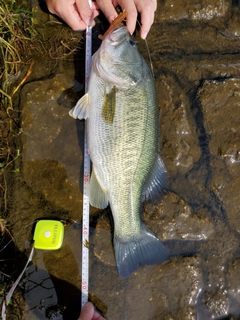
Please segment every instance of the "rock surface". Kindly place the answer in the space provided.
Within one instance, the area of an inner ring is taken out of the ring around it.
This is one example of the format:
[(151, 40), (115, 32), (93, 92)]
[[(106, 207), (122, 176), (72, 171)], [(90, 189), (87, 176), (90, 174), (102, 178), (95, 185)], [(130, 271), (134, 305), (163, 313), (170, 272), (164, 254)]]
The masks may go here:
[[(91, 208), (90, 258), (90, 298), (108, 319), (175, 320), (240, 319), (240, 252), (239, 248), (240, 232), (240, 82), (240, 26), (239, 22), (240, 12), (238, 1), (172, 1), (159, 1), (155, 21), (148, 38), (154, 70), (159, 101), (161, 136), (161, 154), (168, 170), (169, 180), (169, 193), (161, 203), (145, 203), (143, 220), (165, 243), (172, 258), (161, 265), (141, 267), (126, 280), (120, 279), (116, 269), (112, 246), (112, 233), (108, 210), (101, 211)], [(68, 112), (75, 99), (76, 87), (81, 87), (74, 79), (83, 69), (76, 69), (73, 63), (65, 61), (54, 72), (48, 64), (36, 64), (32, 80), (24, 86), (21, 95), (22, 121), (22, 169), (19, 178), (19, 186), (15, 193), (15, 209), (19, 219), (12, 228), (15, 234), (25, 227), (26, 232), (16, 237), (18, 248), (24, 252), (24, 242), (31, 239), (31, 228), (27, 227), (34, 219), (56, 217), (68, 222), (74, 229), (73, 236), (75, 240), (82, 214), (82, 194), (81, 190), (83, 147), (83, 124), (70, 118)], [(58, 298), (41, 307), (39, 292), (39, 302), (28, 297), (26, 309), (33, 319), (46, 319), (46, 308), (50, 305), (59, 303), (67, 307), (63, 313), (79, 302), (68, 299), (68, 290), (74, 289), (79, 294), (80, 282), (77, 270), (81, 257), (80, 242), (69, 240), (69, 232), (62, 249), (54, 255), (36, 255), (33, 263), (42, 260), (41, 265), (54, 281)], [(147, 50), (144, 42), (139, 41), (138, 47), (148, 62)], [(54, 264), (59, 265), (59, 270), (53, 268)], [(46, 289), (45, 297), (50, 296)]]

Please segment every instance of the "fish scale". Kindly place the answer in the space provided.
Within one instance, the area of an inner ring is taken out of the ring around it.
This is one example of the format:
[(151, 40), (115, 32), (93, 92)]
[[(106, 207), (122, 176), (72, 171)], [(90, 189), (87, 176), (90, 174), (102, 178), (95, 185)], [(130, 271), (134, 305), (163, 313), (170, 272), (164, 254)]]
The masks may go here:
[(114, 242), (115, 256), (118, 270), (121, 277), (127, 277), (142, 264), (151, 264), (160, 263), (168, 259), (168, 252), (162, 243), (145, 225), (141, 220), (142, 202), (145, 199), (159, 200), (167, 187), (166, 169), (158, 153), (158, 107), (153, 77), (145, 61), (138, 51), (127, 30), (123, 25), (112, 30), (103, 41), (99, 49), (93, 56), (88, 92), (77, 104), (69, 114), (75, 118), (87, 119), (87, 137), (90, 155), (93, 165), (93, 170), (90, 183), (90, 204), (99, 208), (105, 208), (109, 202), (114, 220)]

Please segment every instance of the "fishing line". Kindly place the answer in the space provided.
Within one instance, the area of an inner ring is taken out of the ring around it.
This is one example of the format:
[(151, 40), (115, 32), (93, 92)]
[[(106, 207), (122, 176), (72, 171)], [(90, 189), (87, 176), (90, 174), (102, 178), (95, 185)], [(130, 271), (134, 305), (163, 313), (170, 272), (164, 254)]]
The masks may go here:
[(146, 46), (149, 58), (149, 61), (153, 77), (154, 77), (154, 70), (151, 56), (148, 43), (146, 39), (144, 39)]
[[(152, 61), (149, 47), (147, 40), (148, 39), (144, 39), (146, 46), (149, 59), (150, 67), (152, 72), (153, 78), (154, 76), (154, 70)], [(138, 19), (137, 22), (141, 30), (141, 26), (142, 27), (140, 22), (139, 21)]]

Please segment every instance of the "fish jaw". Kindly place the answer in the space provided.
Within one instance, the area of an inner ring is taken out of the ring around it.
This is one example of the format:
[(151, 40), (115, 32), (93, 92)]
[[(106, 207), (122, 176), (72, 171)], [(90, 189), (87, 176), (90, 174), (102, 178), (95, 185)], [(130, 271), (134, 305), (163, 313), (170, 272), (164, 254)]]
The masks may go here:
[(92, 72), (96, 73), (99, 77), (118, 89), (121, 90), (128, 90), (132, 88), (130, 87), (136, 86), (138, 81), (142, 78), (142, 59), (135, 44), (131, 39), (130, 35), (126, 27), (121, 25), (113, 29), (106, 37), (102, 43), (99, 49), (95, 53), (92, 58), (92, 66), (91, 64)]
[(105, 38), (97, 52), (93, 55), (92, 60), (92, 67), (93, 71), (106, 81), (110, 83), (118, 86), (122, 88), (128, 86), (128, 82), (115, 74), (111, 73), (112, 65), (116, 63), (115, 51), (119, 48), (124, 41), (129, 38), (129, 34), (126, 27), (122, 25), (119, 25), (112, 30)]
[(130, 38), (130, 35), (127, 28), (122, 24), (118, 24), (115, 28), (114, 27), (110, 33), (106, 36), (104, 41), (104, 45), (106, 45), (108, 41), (110, 42), (112, 46), (119, 46), (122, 42), (126, 40), (126, 38)]

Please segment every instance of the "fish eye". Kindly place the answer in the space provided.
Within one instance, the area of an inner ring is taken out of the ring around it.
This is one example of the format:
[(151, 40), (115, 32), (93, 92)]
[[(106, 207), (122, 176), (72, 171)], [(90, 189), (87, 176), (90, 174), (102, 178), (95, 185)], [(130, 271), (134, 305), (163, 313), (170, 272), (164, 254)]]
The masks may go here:
[(131, 45), (131, 46), (135, 47), (136, 45), (136, 43), (131, 39), (130, 38), (129, 42)]

